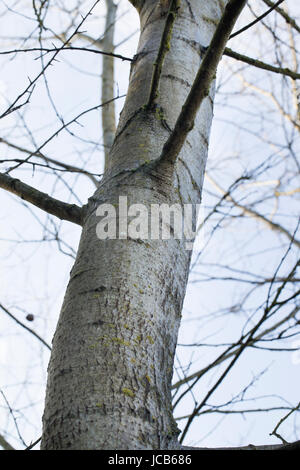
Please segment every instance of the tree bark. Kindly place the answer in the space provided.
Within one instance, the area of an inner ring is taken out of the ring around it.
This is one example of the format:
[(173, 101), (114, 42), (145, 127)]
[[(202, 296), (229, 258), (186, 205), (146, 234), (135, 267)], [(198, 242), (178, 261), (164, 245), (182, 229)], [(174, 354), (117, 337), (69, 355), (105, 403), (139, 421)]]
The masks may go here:
[(191, 251), (186, 250), (184, 240), (137, 240), (132, 238), (111, 240), (98, 240), (95, 228), (100, 219), (96, 214), (97, 207), (104, 203), (118, 205), (120, 196), (126, 196), (128, 204), (143, 204), (150, 209), (151, 204), (199, 204), (206, 161), (209, 136), (213, 112), (214, 85), (204, 100), (176, 161), (164, 160), (158, 167), (147, 164), (158, 159), (179, 115), (196, 76), (205, 48), (209, 45), (226, 3), (218, 0), (195, 0), (183, 1), (177, 10), (168, 51), (163, 60), (157, 95), (153, 106), (147, 107), (154, 64), (156, 60), (170, 5), (168, 1), (146, 0), (134, 0), (133, 4), (138, 8), (141, 24), (141, 33), (137, 53), (131, 69), (129, 89), (103, 179), (86, 207), (81, 239), (76, 260), (71, 273), (54, 339), (48, 374), (48, 380), (41, 449), (180, 449), (177, 438), (179, 432), (172, 414), (171, 397), (171, 383), (177, 336), (188, 276)]

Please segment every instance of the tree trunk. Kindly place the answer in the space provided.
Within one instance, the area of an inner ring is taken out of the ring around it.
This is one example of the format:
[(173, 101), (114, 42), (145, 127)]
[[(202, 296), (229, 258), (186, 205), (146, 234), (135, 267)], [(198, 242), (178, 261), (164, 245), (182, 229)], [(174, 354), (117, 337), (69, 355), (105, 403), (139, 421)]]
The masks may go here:
[(137, 53), (131, 69), (129, 89), (101, 184), (86, 206), (82, 234), (77, 256), (70, 278), (55, 335), (49, 369), (42, 444), (41, 449), (166, 449), (179, 448), (177, 427), (172, 414), (171, 399), (171, 383), (177, 336), (188, 276), (191, 253), (180, 239), (160, 240), (127, 238), (102, 240), (97, 237), (96, 228), (100, 219), (96, 214), (97, 207), (105, 203), (118, 205), (120, 196), (127, 196), (127, 205), (142, 204), (150, 210), (151, 204), (199, 204), (200, 200), (213, 109), (213, 89), (203, 103), (175, 165), (167, 162), (154, 167), (145, 164), (158, 158), (179, 114), (198, 70), (204, 47), (209, 44), (225, 3), (220, 0), (192, 0), (182, 1), (174, 22), (169, 48), (162, 65), (158, 91), (151, 106), (147, 106), (155, 63), (165, 25), (169, 2), (165, 0), (134, 0), (133, 4), (138, 8), (141, 24), (141, 33)]

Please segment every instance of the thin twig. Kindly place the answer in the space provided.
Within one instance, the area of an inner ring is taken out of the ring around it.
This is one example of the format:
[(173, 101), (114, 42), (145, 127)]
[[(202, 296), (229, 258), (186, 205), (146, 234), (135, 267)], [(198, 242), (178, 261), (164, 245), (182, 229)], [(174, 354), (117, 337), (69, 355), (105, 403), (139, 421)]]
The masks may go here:
[(296, 22), (294, 18), (291, 18), (285, 10), (275, 5), (274, 4), (272, 1), (268, 0), (261, 0), (266, 4), (271, 7), (274, 5), (276, 11), (285, 19), (286, 23), (293, 27), (299, 34), (300, 32), (300, 27)]
[(285, 416), (281, 418), (273, 430), (270, 434), (275, 436), (282, 440), (282, 441), (284, 444), (288, 444), (287, 441), (280, 436), (277, 431), (278, 429), (281, 425), (290, 415), (296, 411), (298, 411), (300, 407), (300, 401), (295, 407), (288, 412)]
[(51, 348), (48, 343), (33, 330), (19, 320), (5, 307), (0, 303), (0, 308), (11, 318), (19, 325), (23, 328), (29, 332), (39, 340), (43, 344), (50, 350), (51, 350)]
[(22, 450), (30, 450), (34, 447), (41, 441), (42, 437), (40, 437), (30, 445), (24, 449)]
[(230, 57), (261, 69), (269, 71), (275, 73), (283, 75), (288, 76), (295, 80), (300, 78), (300, 74), (291, 70), (288, 68), (278, 67), (268, 64), (257, 59), (252, 58), (236, 52), (229, 48), (225, 48), (224, 52), (223, 54)]
[(245, 31), (253, 26), (264, 18), (284, 1), (285, 0), (280, 0), (275, 4), (263, 14), (247, 25), (237, 31), (231, 35), (229, 39), (231, 39)]
[(3, 51), (0, 52), (0, 55), (6, 55), (19, 53), (38, 52), (43, 52), (46, 54), (53, 52), (70, 51), (80, 51), (103, 55), (131, 62), (135, 59), (118, 54), (97, 49), (92, 49), (84, 47), (72, 46), (64, 46), (62, 47), (55, 47), (51, 48), (41, 47), (36, 47), (24, 49), (19, 49)]
[(81, 21), (69, 38), (63, 43), (61, 47), (57, 49), (52, 57), (45, 66), (32, 81), (29, 78), (29, 84), (24, 91), (19, 94), (18, 96), (6, 110), (0, 115), (0, 119), (6, 116), (12, 112), (19, 107), (17, 104), (20, 99), (25, 95), (28, 94), (30, 95), (34, 86), (39, 79), (45, 72), (45, 71), (54, 61), (61, 50), (63, 50), (67, 43), (76, 35), (80, 28), (87, 18), (92, 12), (100, 0), (96, 0), (89, 10), (87, 14), (83, 17)]

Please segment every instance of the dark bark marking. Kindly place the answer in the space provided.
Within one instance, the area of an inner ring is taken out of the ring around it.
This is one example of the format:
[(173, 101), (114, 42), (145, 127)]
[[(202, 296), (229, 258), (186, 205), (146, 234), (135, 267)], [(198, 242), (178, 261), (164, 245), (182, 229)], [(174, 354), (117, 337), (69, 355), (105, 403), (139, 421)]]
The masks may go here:
[(191, 84), (185, 80), (182, 79), (173, 75), (169, 74), (166, 74), (162, 75), (162, 78), (166, 78), (172, 81), (175, 81), (181, 84), (182, 85), (186, 86), (187, 88), (191, 88)]
[(186, 3), (188, 7), (191, 18), (195, 21), (196, 21), (195, 16), (194, 14), (189, 0), (185, 0)]

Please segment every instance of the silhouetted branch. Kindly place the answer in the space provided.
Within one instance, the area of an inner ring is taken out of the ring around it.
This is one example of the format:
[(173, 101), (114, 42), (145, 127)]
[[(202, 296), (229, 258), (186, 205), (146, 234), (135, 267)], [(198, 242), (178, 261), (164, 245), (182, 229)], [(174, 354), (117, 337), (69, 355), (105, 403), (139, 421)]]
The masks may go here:
[(81, 225), (82, 223), (82, 216), (83, 212), (82, 208), (74, 204), (69, 204), (56, 199), (43, 192), (40, 191), (22, 182), (21, 181), (6, 174), (0, 173), (0, 187), (14, 194), (50, 214), (54, 215), (62, 220), (66, 220)]

